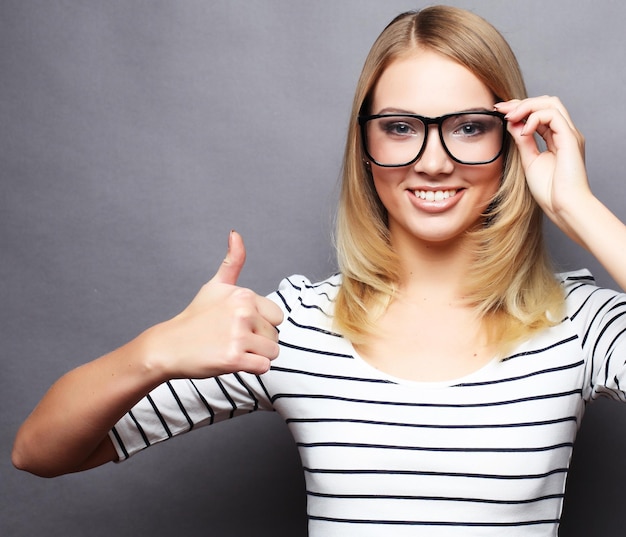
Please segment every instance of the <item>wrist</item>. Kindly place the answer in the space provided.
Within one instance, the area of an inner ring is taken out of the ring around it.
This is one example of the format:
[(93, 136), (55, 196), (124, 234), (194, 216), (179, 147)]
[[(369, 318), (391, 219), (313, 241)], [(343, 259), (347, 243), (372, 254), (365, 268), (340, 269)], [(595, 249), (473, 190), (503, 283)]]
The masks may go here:
[(132, 354), (135, 358), (138, 373), (150, 384), (154, 387), (175, 377), (175, 374), (171, 370), (172, 360), (166, 350), (166, 346), (164, 342), (165, 323), (160, 323), (147, 329), (128, 344), (132, 346)]

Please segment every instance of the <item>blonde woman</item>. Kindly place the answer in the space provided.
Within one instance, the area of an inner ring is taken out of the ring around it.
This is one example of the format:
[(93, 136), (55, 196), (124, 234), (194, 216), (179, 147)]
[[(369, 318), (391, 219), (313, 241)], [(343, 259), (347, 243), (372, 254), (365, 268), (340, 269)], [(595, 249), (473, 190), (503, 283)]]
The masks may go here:
[[(626, 243), (626, 228), (591, 193), (585, 176), (583, 140), (560, 101), (553, 97), (527, 98), (517, 61), (501, 35), (483, 19), (463, 10), (440, 6), (400, 15), (384, 30), (369, 53), (356, 91), (346, 148), (336, 236), (340, 273), (315, 284), (300, 276), (287, 277), (268, 299), (235, 285), (246, 256), (241, 236), (231, 232), (227, 257), (215, 276), (181, 314), (149, 329), (122, 347), (65, 375), (53, 386), (19, 431), (12, 457), (16, 466), (45, 477), (87, 469), (110, 461), (123, 460), (149, 446), (188, 430), (255, 410), (275, 410), (286, 420), (299, 449), (306, 480), (310, 535), (557, 536), (571, 449), (586, 402), (603, 393), (625, 401), (626, 295), (596, 287), (585, 271), (555, 276), (544, 248), (541, 223), (544, 212), (570, 237), (592, 252), (619, 284), (626, 287), (625, 254), (613, 246)], [(544, 139), (546, 150), (538, 149), (535, 135)]]

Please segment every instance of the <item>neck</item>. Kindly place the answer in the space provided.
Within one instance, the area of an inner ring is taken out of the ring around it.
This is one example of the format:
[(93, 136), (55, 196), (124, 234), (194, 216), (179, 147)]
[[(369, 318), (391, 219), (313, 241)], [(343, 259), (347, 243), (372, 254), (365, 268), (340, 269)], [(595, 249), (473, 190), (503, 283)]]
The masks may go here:
[(400, 297), (409, 300), (429, 300), (435, 302), (457, 303), (463, 298), (466, 275), (471, 262), (471, 251), (468, 247), (468, 241), (464, 240), (436, 243), (429, 243), (413, 240), (392, 240), (397, 253), (400, 259), (400, 274), (399, 291)]

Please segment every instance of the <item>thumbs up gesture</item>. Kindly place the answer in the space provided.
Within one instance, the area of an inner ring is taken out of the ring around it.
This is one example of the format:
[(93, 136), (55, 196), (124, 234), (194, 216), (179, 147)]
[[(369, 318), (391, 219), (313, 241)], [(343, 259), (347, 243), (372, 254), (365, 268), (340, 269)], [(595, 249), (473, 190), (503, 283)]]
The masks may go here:
[(233, 231), (229, 237), (229, 246), (227, 256), (212, 279), (204, 285), (190, 304), (177, 316), (148, 330), (150, 337), (146, 338), (148, 354), (168, 378), (206, 378), (228, 373), (242, 371), (257, 374), (265, 373), (269, 368), (271, 361), (278, 356), (279, 350), (276, 326), (282, 322), (283, 313), (275, 303), (247, 289), (235, 286), (246, 258), (244, 243), (240, 235)]

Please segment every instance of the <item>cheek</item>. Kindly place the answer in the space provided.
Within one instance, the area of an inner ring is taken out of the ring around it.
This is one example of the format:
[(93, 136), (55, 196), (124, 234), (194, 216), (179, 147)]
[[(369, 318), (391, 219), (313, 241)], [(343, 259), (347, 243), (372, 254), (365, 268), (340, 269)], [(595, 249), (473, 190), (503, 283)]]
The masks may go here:
[(501, 162), (497, 162), (489, 165), (483, 166), (474, 170), (475, 174), (471, 180), (476, 186), (480, 185), (485, 191), (491, 195), (495, 194), (499, 189), (501, 185), (503, 173), (503, 167)]
[(400, 184), (403, 180), (406, 174), (405, 170), (394, 168), (383, 168), (372, 166), (372, 176), (374, 188), (380, 199), (383, 200), (391, 195), (395, 191), (402, 190)]

